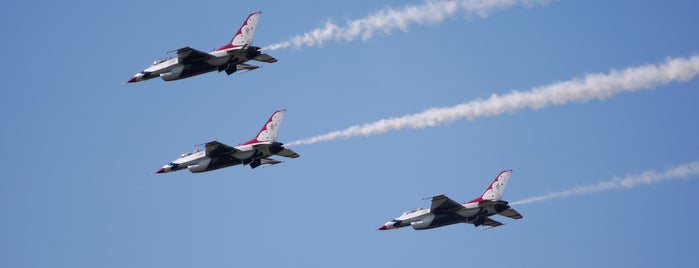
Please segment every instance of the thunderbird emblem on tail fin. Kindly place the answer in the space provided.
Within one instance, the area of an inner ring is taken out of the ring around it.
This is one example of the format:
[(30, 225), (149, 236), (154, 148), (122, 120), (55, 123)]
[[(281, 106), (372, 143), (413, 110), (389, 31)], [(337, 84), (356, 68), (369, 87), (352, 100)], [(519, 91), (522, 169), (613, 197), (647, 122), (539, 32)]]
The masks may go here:
[(223, 46), (216, 50), (223, 50), (233, 48), (246, 48), (252, 44), (254, 34), (261, 12), (256, 12), (251, 14), (250, 14), (238, 30), (230, 42)]
[(285, 112), (285, 110), (281, 110), (274, 112), (272, 115), (258, 133), (256, 137), (242, 144), (244, 145), (249, 145), (251, 144), (275, 142), (277, 138), (278, 131)]

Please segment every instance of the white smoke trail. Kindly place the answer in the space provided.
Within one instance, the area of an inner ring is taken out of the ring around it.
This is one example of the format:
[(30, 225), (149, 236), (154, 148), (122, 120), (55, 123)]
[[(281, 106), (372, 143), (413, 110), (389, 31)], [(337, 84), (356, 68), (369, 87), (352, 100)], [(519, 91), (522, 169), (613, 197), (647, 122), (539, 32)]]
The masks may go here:
[(534, 88), (526, 92), (515, 91), (501, 96), (494, 94), (489, 98), (484, 100), (480, 99), (450, 107), (434, 108), (422, 112), (394, 118), (383, 119), (378, 121), (361, 125), (355, 125), (343, 130), (334, 131), (321, 135), (288, 143), (288, 146), (317, 143), (323, 141), (328, 141), (356, 136), (370, 136), (384, 133), (393, 130), (408, 128), (417, 129), (441, 125), (461, 119), (475, 120), (482, 117), (499, 115), (503, 113), (516, 111), (524, 108), (538, 109), (552, 105), (563, 105), (573, 101), (578, 101), (582, 102), (594, 99), (602, 100), (606, 98), (626, 91), (632, 92), (678, 81), (687, 81), (699, 74), (699, 55), (686, 58), (668, 58), (664, 63), (655, 65), (651, 64), (619, 70), (613, 70), (607, 74), (598, 73), (585, 75), (582, 79), (575, 79)]
[(666, 169), (664, 172), (657, 172), (653, 170), (647, 171), (641, 174), (632, 175), (622, 178), (615, 177), (611, 180), (597, 183), (592, 185), (582, 186), (567, 190), (547, 194), (526, 199), (511, 203), (511, 205), (516, 205), (527, 204), (555, 199), (566, 198), (566, 197), (590, 194), (605, 191), (622, 188), (632, 188), (641, 185), (649, 185), (665, 181), (674, 180), (685, 178), (690, 176), (699, 175), (699, 162), (693, 162)]
[(330, 40), (339, 40), (351, 41), (357, 38), (368, 41), (378, 30), (388, 35), (394, 30), (399, 29), (405, 32), (410, 24), (434, 24), (440, 22), (462, 10), (469, 15), (474, 15), (484, 18), (492, 11), (496, 9), (503, 9), (518, 5), (531, 6), (548, 2), (548, 0), (463, 0), (433, 1), (429, 0), (420, 5), (413, 5), (395, 9), (390, 7), (376, 12), (364, 18), (348, 21), (345, 27), (338, 26), (329, 20), (325, 26), (294, 37), (286, 41), (268, 46), (264, 50), (274, 50), (291, 47), (298, 48), (305, 46), (319, 46)]

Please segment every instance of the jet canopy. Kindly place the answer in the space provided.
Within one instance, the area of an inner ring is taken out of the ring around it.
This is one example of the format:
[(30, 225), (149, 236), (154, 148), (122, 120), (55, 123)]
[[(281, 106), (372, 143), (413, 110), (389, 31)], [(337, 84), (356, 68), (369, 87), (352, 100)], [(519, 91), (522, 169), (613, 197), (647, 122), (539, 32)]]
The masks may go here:
[(156, 65), (164, 62), (169, 60), (173, 58), (174, 57), (166, 57), (168, 58), (164, 58), (159, 60), (154, 61), (152, 65)]
[(191, 155), (200, 151), (201, 150), (196, 150), (196, 151), (185, 153), (184, 153), (179, 157), (181, 158)]
[(424, 208), (417, 208), (407, 211), (406, 211), (401, 215), (405, 215), (409, 214), (422, 210), (426, 209)]

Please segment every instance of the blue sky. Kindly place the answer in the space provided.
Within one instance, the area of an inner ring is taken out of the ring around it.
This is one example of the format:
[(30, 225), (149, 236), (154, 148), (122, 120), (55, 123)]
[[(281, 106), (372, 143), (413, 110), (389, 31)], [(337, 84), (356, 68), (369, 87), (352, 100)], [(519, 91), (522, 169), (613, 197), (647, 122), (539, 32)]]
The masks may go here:
[(263, 11), (254, 39), (257, 46), (269, 46), (324, 26), (329, 20), (341, 27), (385, 8), (424, 4), (420, 1), (301, 1), (282, 3), (247, 1), (151, 1), (34, 3), (10, 0), (0, 12), (5, 59), (0, 76), (4, 80), (0, 139), (6, 171), (0, 180), (0, 267), (213, 267), (250, 266), (328, 267), (423, 267), (427, 265), (509, 267), (668, 266), (691, 267), (699, 239), (692, 207), (699, 192), (697, 175), (626, 189), (616, 189), (516, 206), (523, 220), (499, 219), (507, 225), (484, 232), (465, 224), (424, 231), (404, 229), (379, 233), (375, 228), (406, 210), (430, 205), (419, 198), (443, 193), (460, 202), (477, 197), (500, 170), (515, 169), (503, 199), (513, 201), (654, 170), (659, 171), (699, 160), (698, 125), (699, 95), (697, 79), (654, 85), (652, 89), (618, 94), (605, 99), (532, 109), (521, 109), (474, 120), (458, 120), (435, 127), (408, 129), (295, 146), (301, 157), (273, 167), (253, 170), (238, 166), (197, 175), (185, 171), (160, 175), (151, 173), (197, 144), (215, 140), (234, 145), (252, 138), (274, 110), (287, 108), (278, 141), (290, 142), (353, 126), (506, 94), (628, 68), (696, 55), (699, 46), (697, 4), (691, 1), (560, 1), (496, 8), (483, 17), (460, 10), (433, 24), (410, 24), (405, 31), (375, 32), (370, 39), (330, 40), (319, 46), (280, 49), (268, 52), (280, 61), (246, 74), (212, 73), (174, 82), (154, 80), (133, 84), (122, 83), (168, 51), (188, 45), (207, 52), (226, 43), (249, 13)]

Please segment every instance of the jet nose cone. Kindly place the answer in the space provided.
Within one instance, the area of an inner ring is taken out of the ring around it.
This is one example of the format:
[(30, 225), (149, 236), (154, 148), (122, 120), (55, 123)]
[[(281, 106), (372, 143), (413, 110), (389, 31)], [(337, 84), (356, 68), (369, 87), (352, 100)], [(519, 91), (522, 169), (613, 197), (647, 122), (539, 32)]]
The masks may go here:
[(136, 79), (139, 79), (135, 76), (131, 78), (126, 82), (131, 83), (133, 83), (139, 81)]
[(164, 173), (166, 172), (165, 168), (161, 168), (159, 169), (154, 173), (159, 174)]
[(395, 220), (386, 223), (379, 227), (378, 230), (390, 230), (400, 228), (400, 226), (395, 226), (396, 222)]

